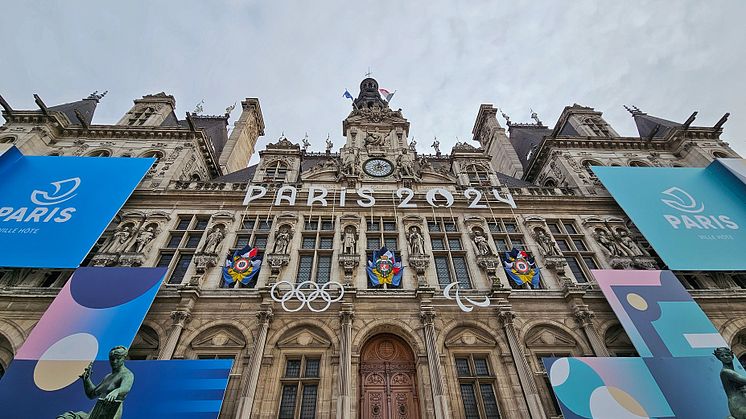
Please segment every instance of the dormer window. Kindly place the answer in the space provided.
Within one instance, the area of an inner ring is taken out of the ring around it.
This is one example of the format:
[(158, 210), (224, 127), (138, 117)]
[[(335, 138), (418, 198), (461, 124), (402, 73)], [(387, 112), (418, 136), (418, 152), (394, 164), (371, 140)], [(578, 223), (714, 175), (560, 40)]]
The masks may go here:
[(265, 180), (270, 181), (285, 181), (288, 169), (287, 165), (281, 161), (277, 161), (269, 164), (265, 171)]
[(595, 117), (589, 117), (584, 120), (584, 124), (589, 127), (595, 136), (606, 137), (610, 136), (610, 133), (608, 127), (604, 121), (599, 118)]
[(468, 174), (469, 182), (470, 186), (489, 186), (490, 184), (488, 171), (484, 169), (484, 167), (477, 165), (472, 165), (467, 168), (466, 173)]
[(128, 121), (128, 125), (133, 126), (139, 126), (144, 125), (149, 118), (155, 114), (155, 110), (150, 107), (146, 107), (146, 108), (134, 111)]
[(161, 151), (153, 150), (152, 151), (148, 151), (144, 153), (143, 153), (141, 157), (150, 158), (155, 158), (156, 160), (154, 164), (153, 163), (154, 166), (158, 164), (159, 160), (164, 157), (164, 155)]

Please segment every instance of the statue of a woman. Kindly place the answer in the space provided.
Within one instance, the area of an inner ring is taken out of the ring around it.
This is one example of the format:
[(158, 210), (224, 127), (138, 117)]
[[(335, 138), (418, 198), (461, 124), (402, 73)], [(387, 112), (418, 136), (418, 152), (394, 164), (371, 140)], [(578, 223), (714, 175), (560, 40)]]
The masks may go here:
[(90, 378), (92, 371), (92, 363), (86, 368), (80, 377), (83, 381), (84, 390), (86, 395), (89, 399), (98, 398), (97, 402), (91, 413), (68, 411), (58, 416), (57, 419), (88, 419), (93, 412), (101, 412), (105, 413), (115, 409), (113, 416), (105, 416), (114, 419), (121, 419), (123, 402), (130, 391), (134, 381), (134, 375), (129, 369), (124, 366), (124, 361), (127, 355), (127, 348), (120, 346), (116, 346), (109, 351), (109, 361), (111, 366), (112, 372), (106, 375), (99, 385), (94, 385)]
[(733, 364), (733, 353), (728, 347), (721, 347), (714, 350), (714, 355), (722, 362), (723, 367), (720, 373), (720, 378), (728, 400), (728, 407), (731, 415), (729, 419), (746, 419), (746, 377), (734, 369)]

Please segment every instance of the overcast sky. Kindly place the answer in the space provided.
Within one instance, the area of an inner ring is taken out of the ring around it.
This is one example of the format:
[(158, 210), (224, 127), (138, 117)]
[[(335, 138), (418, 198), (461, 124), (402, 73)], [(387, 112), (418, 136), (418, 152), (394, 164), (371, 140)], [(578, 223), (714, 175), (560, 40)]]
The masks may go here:
[(517, 122), (529, 122), (532, 107), (546, 125), (553, 126), (564, 106), (576, 103), (597, 108), (621, 135), (636, 135), (634, 122), (621, 105), (636, 105), (649, 114), (682, 122), (696, 109), (700, 114), (693, 125), (711, 126), (726, 112), (732, 112), (722, 137), (738, 152), (746, 156), (746, 33), (744, 1), (381, 1), (226, 1), (176, 2), (154, 1), (86, 2), (68, 1), (7, 1), (0, 8), (1, 93), (14, 108), (35, 109), (32, 94), (39, 93), (48, 106), (79, 99), (96, 90), (110, 90), (96, 112), (94, 123), (115, 123), (141, 95), (164, 91), (176, 97), (179, 119), (204, 98), (205, 114), (222, 114), (226, 107), (247, 97), (259, 97), (266, 125), (266, 135), (259, 140), (258, 150), (282, 133), (298, 143), (307, 131), (314, 150), (321, 151), (328, 132), (337, 147), (342, 144), (341, 123), (352, 107), (341, 95), (346, 87), (357, 97), (359, 85), (369, 67), (381, 86), (397, 92), (390, 106), (403, 109), (420, 151), (431, 152), (432, 137), (437, 136), (445, 153), (457, 139), (468, 140), (480, 103), (493, 103)]

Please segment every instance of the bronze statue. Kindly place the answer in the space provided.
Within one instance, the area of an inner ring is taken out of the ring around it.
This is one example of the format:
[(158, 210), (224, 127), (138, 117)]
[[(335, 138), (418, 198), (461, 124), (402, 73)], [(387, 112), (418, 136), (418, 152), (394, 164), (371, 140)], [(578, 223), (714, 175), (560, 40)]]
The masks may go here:
[(716, 348), (714, 352), (715, 357), (722, 362), (723, 367), (720, 373), (720, 378), (728, 400), (728, 406), (731, 416), (727, 419), (746, 419), (746, 376), (734, 370), (733, 363), (733, 353), (729, 348), (725, 347)]
[(79, 377), (83, 380), (84, 392), (89, 399), (98, 398), (96, 404), (90, 413), (69, 411), (59, 415), (56, 419), (121, 419), (123, 402), (130, 391), (134, 381), (134, 374), (124, 366), (124, 361), (127, 355), (127, 349), (123, 346), (116, 346), (109, 351), (109, 361), (112, 369), (111, 373), (106, 375), (99, 385), (94, 385), (90, 378), (92, 371), (93, 362), (89, 365)]

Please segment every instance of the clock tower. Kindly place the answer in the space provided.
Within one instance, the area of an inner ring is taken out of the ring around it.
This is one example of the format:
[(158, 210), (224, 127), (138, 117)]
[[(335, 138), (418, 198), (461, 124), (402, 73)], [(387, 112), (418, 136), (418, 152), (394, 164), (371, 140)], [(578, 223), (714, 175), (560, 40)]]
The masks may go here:
[(402, 115), (401, 109), (393, 110), (389, 107), (389, 103), (380, 96), (378, 82), (372, 78), (366, 78), (361, 82), (359, 95), (353, 102), (353, 110), (343, 122), (343, 134), (347, 141), (340, 151), (341, 171), (343, 176), (351, 186), (364, 182), (388, 182), (397, 181), (407, 185), (420, 180), (415, 170), (416, 160), (416, 151), (408, 143), (409, 123)]

